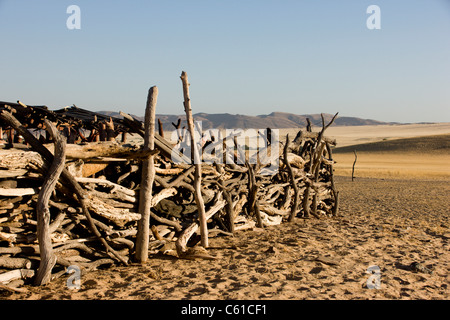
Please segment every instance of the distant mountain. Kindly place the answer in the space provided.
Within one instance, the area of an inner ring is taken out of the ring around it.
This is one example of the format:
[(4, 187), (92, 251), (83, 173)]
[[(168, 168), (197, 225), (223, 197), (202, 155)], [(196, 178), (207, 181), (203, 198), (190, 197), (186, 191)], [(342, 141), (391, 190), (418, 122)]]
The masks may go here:
[[(227, 129), (239, 128), (246, 129), (251, 128), (260, 129), (269, 127), (273, 129), (290, 128), (305, 127), (307, 124), (307, 118), (309, 118), (313, 126), (322, 127), (320, 114), (300, 115), (281, 112), (273, 112), (267, 115), (252, 116), (226, 113), (218, 114), (198, 113), (193, 115), (195, 121), (202, 121), (202, 129), (209, 129), (213, 128), (222, 129)], [(383, 124), (393, 124), (391, 123), (353, 117), (340, 117), (338, 116), (333, 125), (343, 126), (378, 125)], [(185, 124), (186, 115), (167, 115), (159, 114), (155, 117), (161, 120), (164, 129), (170, 131), (174, 129), (173, 123), (177, 123), (178, 119), (182, 119), (182, 128)], [(104, 111), (100, 111), (98, 112), (110, 116), (121, 117), (118, 112)], [(325, 122), (330, 121), (333, 115), (329, 114), (324, 114)], [(144, 117), (131, 115), (137, 119), (143, 121)]]
[(403, 153), (408, 152), (417, 154), (421, 153), (426, 154), (435, 154), (446, 155), (450, 154), (450, 134), (441, 134), (443, 135), (422, 136), (418, 137), (395, 139), (354, 145), (335, 148), (333, 151), (334, 154), (339, 153), (352, 153), (355, 151), (364, 153), (368, 153), (372, 152), (377, 153)]

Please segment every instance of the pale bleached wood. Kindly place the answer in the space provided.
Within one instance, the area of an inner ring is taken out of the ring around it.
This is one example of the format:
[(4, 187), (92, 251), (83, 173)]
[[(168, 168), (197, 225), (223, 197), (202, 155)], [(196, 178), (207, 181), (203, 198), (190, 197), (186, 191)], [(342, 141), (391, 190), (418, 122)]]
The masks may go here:
[(0, 188), (0, 196), (11, 197), (19, 196), (32, 195), (36, 194), (40, 191), (38, 189), (34, 188), (16, 188), (12, 189), (6, 188)]
[(201, 180), (202, 170), (201, 159), (200, 154), (198, 148), (197, 141), (195, 141), (195, 135), (194, 122), (192, 112), (189, 90), (189, 85), (187, 73), (183, 71), (181, 77), (183, 87), (184, 105), (188, 126), (190, 134), (191, 146), (191, 159), (195, 167), (194, 176), (194, 193), (195, 199), (198, 209), (199, 219), (201, 238), (201, 243), (203, 247), (207, 248), (209, 243), (208, 242), (208, 232), (206, 215), (204, 203), (203, 199), (201, 195)]
[(246, 165), (248, 169), (248, 174), (249, 174), (248, 178), (249, 200), (247, 204), (249, 213), (252, 212), (255, 214), (257, 227), (262, 228), (264, 227), (260, 212), (259, 206), (258, 195), (258, 186), (256, 182), (256, 179), (254, 170), (252, 166), (247, 162), (246, 161)]
[(8, 256), (2, 257), (0, 255), (0, 268), (13, 269), (30, 269), (32, 264), (30, 260), (25, 258), (16, 258), (6, 257)]
[(162, 200), (175, 195), (177, 192), (176, 188), (171, 187), (171, 188), (164, 189), (162, 190), (157, 194), (152, 197), (151, 202), (151, 206), (154, 207)]
[[(67, 159), (77, 159), (88, 160), (97, 158), (108, 158), (141, 159), (147, 158), (148, 156), (157, 154), (159, 152), (153, 149), (149, 150), (145, 150), (132, 145), (127, 145), (119, 144), (114, 141), (103, 141), (101, 142), (93, 142), (85, 145), (77, 144), (71, 144), (67, 145)], [(44, 146), (54, 154), (54, 149), (53, 145), (46, 145)]]
[[(135, 257), (138, 262), (145, 263), (148, 259), (148, 254), (150, 230), (150, 219), (152, 203), (152, 191), (155, 174), (154, 157), (155, 156), (151, 155), (147, 159), (142, 161), (142, 174), (139, 205), (139, 212), (141, 215), (138, 225), (138, 229), (136, 243), (136, 250)], [(153, 150), (155, 145), (155, 116), (158, 92), (158, 88), (155, 86), (149, 89), (145, 114), (145, 118), (144, 127), (145, 131), (144, 142), (144, 150)]]
[(293, 221), (297, 213), (298, 208), (299, 196), (299, 189), (297, 183), (296, 183), (294, 174), (290, 163), (288, 159), (288, 154), (289, 140), (289, 136), (287, 133), (286, 137), (286, 141), (285, 143), (283, 161), (286, 167), (288, 172), (291, 185), (294, 191), (294, 200), (289, 217), (288, 221), (291, 222)]
[(65, 148), (66, 144), (65, 139), (58, 131), (54, 125), (49, 120), (44, 120), (45, 124), (55, 144), (55, 150), (53, 162), (52, 162), (47, 175), (43, 183), (38, 199), (36, 208), (37, 218), (37, 235), (39, 244), (40, 256), (40, 264), (36, 275), (35, 284), (40, 285), (47, 284), (51, 279), (51, 272), (56, 262), (56, 257), (53, 251), (50, 227), (50, 211), (48, 202), (53, 192), (61, 173), (64, 168), (65, 160)]
[(17, 170), (11, 169), (13, 170), (0, 170), (0, 179), (13, 178), (24, 176), (28, 171), (29, 170), (21, 169), (15, 169)]
[(33, 277), (35, 275), (35, 271), (31, 269), (17, 269), (3, 273), (0, 274), (0, 283), (2, 284), (6, 284), (14, 280), (21, 279), (25, 279)]

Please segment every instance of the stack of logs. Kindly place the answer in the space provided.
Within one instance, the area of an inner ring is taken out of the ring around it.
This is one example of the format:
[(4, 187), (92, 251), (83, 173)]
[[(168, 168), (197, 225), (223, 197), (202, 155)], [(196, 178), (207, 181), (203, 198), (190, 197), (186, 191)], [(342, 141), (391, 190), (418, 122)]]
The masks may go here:
[[(204, 250), (180, 250), (187, 245), (191, 249), (200, 241), (200, 236), (192, 237), (199, 225), (198, 203), (195, 198), (195, 165), (171, 161), (171, 143), (155, 133), (155, 150), (144, 149), (142, 143), (128, 144), (111, 141), (64, 145), (63, 170), (48, 194), (48, 227), (55, 261), (50, 280), (65, 274), (69, 266), (76, 265), (84, 272), (115, 263), (128, 264), (134, 258), (138, 225), (141, 218), (139, 203), (143, 160), (154, 157), (154, 174), (150, 213), (151, 225), (148, 248), (149, 254), (166, 254), (181, 258), (196, 258), (215, 259)], [(322, 217), (338, 215), (338, 193), (333, 182), (333, 164), (331, 147), (336, 142), (324, 136), (324, 131), (334, 120), (336, 116), (326, 125), (322, 116), (323, 128), (318, 132), (312, 132), (310, 127), (300, 131), (292, 141), (288, 136), (280, 145), (279, 171), (271, 175), (261, 175), (262, 166), (257, 164), (234, 165), (201, 163), (201, 196), (203, 201), (209, 237), (221, 234), (231, 236), (238, 230), (275, 225), (301, 217)], [(42, 144), (7, 110), (0, 110), (0, 119), (21, 133), (31, 148), (0, 149), (0, 287), (14, 290), (29, 279), (36, 278), (42, 255), (37, 229), (39, 208), (44, 186), (51, 170), (50, 165), (57, 154), (57, 144)], [(144, 124), (122, 113), (130, 131), (145, 137)], [(49, 120), (45, 120), (48, 127), (52, 126)]]

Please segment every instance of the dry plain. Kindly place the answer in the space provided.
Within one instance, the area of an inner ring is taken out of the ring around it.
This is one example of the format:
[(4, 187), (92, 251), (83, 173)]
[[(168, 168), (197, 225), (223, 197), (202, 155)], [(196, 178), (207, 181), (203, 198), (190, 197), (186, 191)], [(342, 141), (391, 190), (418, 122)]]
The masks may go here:
[[(26, 293), (0, 292), (0, 297), (4, 299), (217, 299), (344, 299), (448, 299), (450, 295), (450, 213), (450, 176), (449, 167), (450, 153), (448, 147), (436, 152), (442, 138), (450, 133), (450, 124), (429, 125), (392, 126), (390, 132), (381, 125), (377, 128), (331, 127), (326, 134), (346, 146), (361, 142), (393, 141), (397, 138), (433, 136), (434, 147), (428, 143), (419, 150), (413, 151), (410, 143), (403, 143), (405, 151), (387, 144), (385, 150), (359, 152), (356, 167), (356, 179), (352, 182), (348, 171), (354, 159), (353, 152), (336, 153), (336, 183), (341, 196), (340, 216), (335, 218), (311, 219), (298, 218), (294, 222), (266, 228), (238, 231), (234, 237), (222, 236), (211, 238), (210, 252), (217, 260), (181, 260), (170, 256), (154, 255), (146, 265), (119, 266), (95, 271), (82, 276), (81, 290), (69, 290), (66, 285), (66, 275), (43, 287), (26, 286)], [(374, 275), (367, 272), (372, 265), (377, 267), (380, 286), (374, 289), (368, 287), (368, 279)], [(432, 273), (411, 268), (411, 263), (418, 263)]]

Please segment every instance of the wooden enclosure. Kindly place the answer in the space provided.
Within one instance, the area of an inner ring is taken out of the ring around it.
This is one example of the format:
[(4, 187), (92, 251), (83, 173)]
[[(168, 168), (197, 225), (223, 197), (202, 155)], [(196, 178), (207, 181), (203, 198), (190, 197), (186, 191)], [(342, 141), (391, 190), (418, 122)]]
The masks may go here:
[[(187, 259), (215, 259), (207, 251), (208, 237), (233, 235), (238, 230), (276, 225), (301, 217), (321, 218), (338, 215), (339, 194), (333, 180), (332, 140), (325, 137), (324, 133), (338, 114), (328, 123), (324, 123), (320, 131), (312, 132), (310, 126), (298, 132), (296, 138), (280, 137), (278, 167), (277, 172), (267, 175), (260, 174), (267, 165), (260, 163), (202, 163), (190, 161), (202, 151), (193, 149), (190, 157), (174, 151), (174, 142), (163, 139), (164, 131), (160, 122), (157, 134), (155, 115), (157, 88), (152, 86), (149, 91), (145, 121), (141, 122), (124, 113), (120, 119), (73, 107), (52, 111), (42, 106), (27, 106), (22, 103), (0, 103), (0, 140), (5, 140), (0, 152), (0, 284), (14, 289), (30, 279), (39, 285), (63, 275), (69, 266), (76, 265), (84, 272), (116, 263), (145, 262), (149, 255), (164, 254)], [(187, 129), (181, 129), (182, 123), (174, 124), (182, 135), (194, 131), (187, 76), (184, 72), (182, 78)], [(141, 143), (127, 143), (127, 135), (142, 137)], [(234, 157), (242, 150), (236, 145), (228, 156)]]

